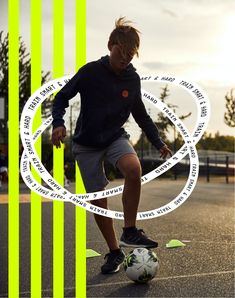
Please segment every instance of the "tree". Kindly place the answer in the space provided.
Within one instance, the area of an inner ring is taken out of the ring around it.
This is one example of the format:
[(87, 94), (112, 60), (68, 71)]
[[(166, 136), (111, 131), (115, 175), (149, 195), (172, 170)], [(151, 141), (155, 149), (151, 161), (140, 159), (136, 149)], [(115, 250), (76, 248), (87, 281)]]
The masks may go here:
[(196, 146), (198, 150), (212, 150), (223, 151), (234, 152), (234, 143), (235, 139), (234, 136), (222, 135), (220, 135), (218, 131), (214, 134), (214, 136), (210, 133), (205, 132), (202, 137), (199, 141)]
[(234, 89), (231, 89), (230, 92), (227, 93), (225, 97), (226, 103), (226, 107), (227, 111), (224, 114), (224, 122), (230, 127), (235, 127), (235, 101), (234, 92), (233, 94)]
[[(19, 108), (21, 113), (24, 106), (31, 94), (31, 85), (30, 81), (31, 73), (31, 60), (28, 52), (24, 42), (20, 36), (19, 41)], [(3, 31), (0, 31), (0, 86), (1, 94), (5, 99), (8, 107), (8, 43), (8, 34), (4, 37)], [(45, 104), (42, 111), (43, 117), (47, 118), (50, 114), (51, 104), (51, 97)], [(41, 85), (50, 79), (50, 72), (45, 72), (47, 73), (42, 72)], [(4, 134), (5, 126), (7, 121), (1, 120), (0, 127), (0, 134)]]
[[(170, 121), (168, 117), (166, 117), (163, 113), (159, 113), (158, 116), (156, 123), (156, 124), (159, 128), (163, 139), (167, 139), (167, 135), (172, 127), (174, 127), (174, 124)], [(160, 93), (160, 98), (162, 101), (162, 102), (166, 104), (166, 101), (170, 94), (169, 92), (168, 85), (161, 89), (163, 90), (161, 94)], [(176, 108), (180, 108), (176, 105), (174, 105), (170, 103), (167, 103), (167, 106), (174, 111), (175, 111)], [(187, 115), (183, 115), (179, 116), (180, 121), (185, 119), (191, 115), (191, 113), (190, 111)]]
[[(170, 121), (168, 117), (167, 117), (162, 113), (158, 113), (157, 118), (155, 122), (160, 132), (161, 137), (165, 142), (170, 143), (167, 137), (167, 135), (170, 131), (171, 128), (175, 125)], [(175, 111), (175, 108), (179, 108), (177, 107), (179, 106), (168, 103), (166, 103), (166, 101), (170, 95), (168, 87), (168, 85), (167, 84), (164, 88), (160, 88), (162, 89), (162, 93), (160, 94), (160, 98), (164, 104), (165, 103), (171, 109)], [(146, 136), (145, 135), (143, 131), (136, 145), (135, 146), (136, 149), (144, 148), (148, 148), (149, 144), (149, 143)], [(182, 120), (183, 120), (191, 115), (190, 111), (187, 115), (182, 115), (178, 118)], [(176, 138), (177, 138), (181, 137), (180, 136), (179, 134)]]

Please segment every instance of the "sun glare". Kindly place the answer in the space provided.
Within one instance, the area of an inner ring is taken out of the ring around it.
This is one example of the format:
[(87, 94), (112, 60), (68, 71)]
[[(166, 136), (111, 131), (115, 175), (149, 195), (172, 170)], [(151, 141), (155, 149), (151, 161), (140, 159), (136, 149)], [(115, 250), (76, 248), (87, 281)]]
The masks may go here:
[(210, 41), (208, 40), (209, 44), (212, 41), (213, 47), (209, 53), (205, 53), (206, 60), (198, 64), (198, 66), (188, 71), (187, 75), (193, 79), (191, 80), (207, 82), (207, 84), (212, 85), (216, 84), (216, 86), (229, 86), (231, 87), (235, 85), (235, 74), (234, 76), (235, 68), (235, 15), (227, 15), (229, 16), (224, 16), (222, 20), (217, 20), (221, 23), (221, 28), (220, 32), (218, 32), (216, 37)]
[(219, 69), (218, 69), (223, 77), (229, 82), (234, 83), (235, 81), (234, 71), (235, 69), (235, 15), (230, 15), (226, 17), (225, 16), (224, 29), (220, 38), (220, 45), (218, 54), (217, 59), (218, 57), (218, 65)]

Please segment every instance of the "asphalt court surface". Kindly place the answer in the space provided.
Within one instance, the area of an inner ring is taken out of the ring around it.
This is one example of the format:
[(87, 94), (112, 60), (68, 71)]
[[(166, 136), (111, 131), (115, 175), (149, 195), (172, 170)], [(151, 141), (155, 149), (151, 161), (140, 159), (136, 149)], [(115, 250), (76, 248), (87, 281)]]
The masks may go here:
[[(103, 263), (104, 256), (107, 252), (107, 248), (91, 214), (87, 212), (87, 248), (94, 249), (103, 256), (87, 259), (87, 297), (234, 297), (234, 189), (233, 182), (227, 185), (222, 181), (211, 182), (199, 181), (190, 198), (180, 207), (171, 213), (151, 220), (138, 221), (138, 227), (143, 228), (146, 234), (159, 242), (159, 247), (155, 250), (160, 260), (160, 269), (156, 277), (149, 283), (145, 285), (137, 285), (127, 279), (123, 267), (119, 273), (109, 275), (100, 275), (100, 267)], [(167, 203), (180, 192), (186, 180), (157, 179), (143, 186), (139, 211), (154, 209)], [(44, 202), (42, 206), (42, 248), (43, 252), (42, 263), (42, 275), (43, 297), (53, 297), (52, 288), (52, 217), (53, 207), (51, 202)], [(20, 206), (20, 287), (21, 297), (30, 297), (30, 204), (23, 202)], [(74, 236), (75, 208), (71, 203), (65, 203), (65, 297), (75, 297), (75, 292), (75, 243)], [(0, 281), (0, 291), (2, 298), (7, 291), (7, 204), (3, 202), (0, 206), (0, 235), (1, 251), (0, 268), (3, 268)], [(166, 243), (172, 239), (178, 239), (185, 242), (187, 246), (175, 249), (166, 249)], [(109, 209), (122, 210), (120, 195), (109, 199)], [(118, 238), (122, 232), (122, 221), (114, 220)], [(110, 187), (118, 185), (123, 182), (117, 181), (111, 183)], [(125, 249), (126, 254), (131, 249)]]

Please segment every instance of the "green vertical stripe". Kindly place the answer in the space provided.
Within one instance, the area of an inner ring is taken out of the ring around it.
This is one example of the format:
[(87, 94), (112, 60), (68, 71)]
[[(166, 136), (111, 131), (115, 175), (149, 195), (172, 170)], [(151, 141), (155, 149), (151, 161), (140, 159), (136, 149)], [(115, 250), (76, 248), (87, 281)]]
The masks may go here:
[(9, 74), (8, 89), (9, 87), (8, 96), (9, 103), (8, 122), (9, 128), (8, 141), (9, 149), (8, 153), (9, 159), (9, 190), (8, 197), (9, 195), (8, 216), (8, 233), (9, 240), (8, 265), (9, 271), (8, 282), (9, 298), (15, 298), (19, 297), (19, 158), (18, 160), (19, 152), (19, 57), (19, 0), (8, 0), (9, 28)]
[[(53, 203), (53, 297), (57, 297), (60, 298), (64, 297), (64, 206), (63, 202), (55, 201)], [(54, 78), (60, 77), (64, 75), (64, 0), (54, 0), (53, 10), (54, 16), (54, 20), (53, 29), (54, 33), (53, 58), (53, 74)], [(62, 185), (64, 184), (64, 147), (64, 146), (60, 149), (53, 148), (53, 174), (55, 179)]]
[[(82, 298), (86, 297), (86, 210), (76, 207), (76, 262), (76, 282), (76, 298)], [(86, 0), (76, 0), (76, 70), (86, 63)], [(76, 166), (76, 193), (84, 193), (85, 190), (78, 167)]]
[[(41, 264), (42, 260), (41, 253), (41, 239), (41, 196), (31, 191), (31, 297), (41, 297), (41, 287), (42, 283), (41, 272)], [(31, 0), (31, 57), (31, 93), (37, 90), (41, 85), (41, 49), (42, 45), (41, 40), (41, 15), (42, 11), (41, 4), (41, 0)], [(33, 126), (33, 131), (39, 127), (41, 123), (41, 107), (40, 107), (34, 119)], [(41, 158), (41, 138), (39, 138), (35, 145), (39, 158)], [(41, 181), (40, 177), (32, 167), (32, 172), (37, 181)]]

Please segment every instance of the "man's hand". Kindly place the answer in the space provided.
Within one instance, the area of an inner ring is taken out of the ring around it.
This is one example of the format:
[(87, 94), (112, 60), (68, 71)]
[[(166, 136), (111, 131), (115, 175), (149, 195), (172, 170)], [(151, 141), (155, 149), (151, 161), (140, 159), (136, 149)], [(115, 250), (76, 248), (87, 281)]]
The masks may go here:
[(59, 126), (61, 127), (57, 127), (53, 129), (52, 134), (52, 142), (54, 146), (55, 144), (56, 148), (60, 148), (61, 146), (60, 142), (63, 143), (63, 139), (65, 138), (66, 134), (66, 128), (63, 126)]
[(160, 153), (160, 157), (164, 159), (166, 158), (168, 154), (171, 156), (172, 156), (172, 152), (171, 151), (166, 144), (159, 149)]

